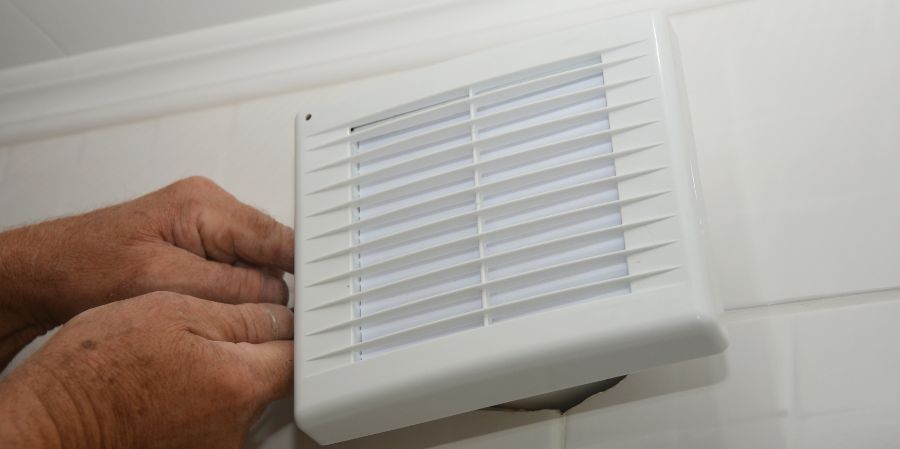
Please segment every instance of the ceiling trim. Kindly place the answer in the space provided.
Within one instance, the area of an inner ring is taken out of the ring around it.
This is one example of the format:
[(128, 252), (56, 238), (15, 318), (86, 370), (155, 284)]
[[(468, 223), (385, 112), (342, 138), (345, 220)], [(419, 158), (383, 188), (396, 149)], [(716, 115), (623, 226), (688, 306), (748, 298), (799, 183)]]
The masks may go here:
[(655, 8), (672, 13), (726, 2), (730, 0), (564, 0), (553, 2), (542, 0), (398, 0), (343, 0), (296, 11), (21, 67), (0, 71), (0, 145), (32, 140), (291, 91), (302, 90), (410, 68), (450, 59), (474, 50), (607, 17)]

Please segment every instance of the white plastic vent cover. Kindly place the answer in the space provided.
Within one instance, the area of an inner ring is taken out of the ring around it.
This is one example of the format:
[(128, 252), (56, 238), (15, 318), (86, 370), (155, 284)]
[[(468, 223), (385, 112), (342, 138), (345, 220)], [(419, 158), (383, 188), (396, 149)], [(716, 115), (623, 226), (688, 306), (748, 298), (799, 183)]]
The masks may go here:
[(687, 123), (663, 18), (643, 15), (601, 23), (463, 57), (453, 61), (348, 87), (342, 97), (302, 113), (298, 120), (297, 292), (298, 298), (296, 387), (298, 424), (320, 443), (336, 442), (633, 372), (647, 367), (718, 352), (726, 346), (707, 288), (698, 232), (699, 225)]

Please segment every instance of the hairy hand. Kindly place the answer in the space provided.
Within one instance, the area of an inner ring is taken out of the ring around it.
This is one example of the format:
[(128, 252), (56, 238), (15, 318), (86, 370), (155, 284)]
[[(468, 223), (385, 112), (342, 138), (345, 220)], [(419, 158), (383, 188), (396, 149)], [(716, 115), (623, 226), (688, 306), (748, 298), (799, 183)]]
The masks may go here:
[(0, 233), (0, 340), (0, 368), (22, 346), (36, 336), (89, 308), (155, 291), (171, 291), (228, 303), (259, 302), (285, 303), (289, 294), (282, 273), (293, 271), (293, 231), (257, 210), (240, 202), (208, 179), (196, 177), (186, 179), (132, 201), (77, 216), (68, 217)]
[(37, 353), (11, 374), (0, 386), (0, 446), (25, 448), (239, 448), (265, 404), (290, 393), (293, 353), (291, 312), (283, 306), (268, 304), (221, 304), (172, 293), (161, 292), (98, 307), (74, 317)]

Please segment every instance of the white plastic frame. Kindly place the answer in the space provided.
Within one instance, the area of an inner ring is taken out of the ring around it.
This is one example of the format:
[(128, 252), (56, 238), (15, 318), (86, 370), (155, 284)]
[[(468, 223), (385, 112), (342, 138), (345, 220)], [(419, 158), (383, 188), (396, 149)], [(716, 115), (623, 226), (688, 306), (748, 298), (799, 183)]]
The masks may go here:
[[(727, 344), (717, 320), (718, 308), (709, 296), (700, 232), (700, 212), (687, 116), (667, 24), (661, 15), (646, 14), (601, 22), (476, 53), (447, 62), (348, 85), (340, 98), (328, 98), (299, 113), (297, 123), (297, 224), (295, 409), (298, 425), (318, 442), (329, 444), (625, 374), (653, 366), (720, 352)], [(309, 169), (349, 154), (349, 144), (318, 151), (304, 150), (346, 136), (350, 127), (387, 117), (401, 105), (414, 110), (417, 101), (498, 76), (602, 50), (603, 60), (635, 60), (603, 71), (609, 83), (650, 74), (647, 78), (606, 93), (610, 103), (624, 103), (649, 96), (653, 100), (610, 114), (610, 123), (649, 123), (613, 137), (614, 148), (626, 148), (651, 141), (660, 143), (658, 151), (637, 153), (616, 160), (616, 172), (627, 173), (664, 165), (664, 170), (618, 183), (622, 198), (652, 191), (666, 191), (664, 195), (625, 205), (621, 211), (625, 223), (663, 215), (671, 218), (625, 232), (626, 247), (637, 247), (662, 237), (677, 243), (628, 257), (629, 272), (641, 272), (642, 268), (677, 267), (670, 271), (632, 281), (630, 295), (588, 302), (526, 316), (432, 340), (360, 362), (343, 353), (316, 359), (317, 355), (349, 344), (350, 333), (342, 330), (307, 336), (306, 331), (348, 318), (353, 308), (343, 304), (309, 310), (347, 292), (348, 282), (338, 281), (308, 288), (305, 280), (320, 279), (347, 269), (351, 257), (309, 262), (318, 256), (349, 245), (349, 235), (341, 234), (315, 239), (309, 237), (350, 223), (350, 214), (342, 211), (311, 217), (306, 213), (348, 200), (348, 189), (310, 194), (323, 185), (350, 175), (346, 164), (310, 173)]]

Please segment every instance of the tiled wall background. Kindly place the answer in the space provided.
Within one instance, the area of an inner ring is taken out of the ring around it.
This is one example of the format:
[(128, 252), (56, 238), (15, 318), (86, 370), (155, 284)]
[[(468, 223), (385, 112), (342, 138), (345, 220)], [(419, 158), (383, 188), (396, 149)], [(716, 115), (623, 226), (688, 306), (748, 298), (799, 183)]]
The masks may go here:
[[(724, 318), (732, 340), (726, 354), (633, 374), (611, 391), (595, 396), (563, 416), (553, 411), (525, 412), (481, 411), (337, 446), (341, 448), (725, 448), (900, 448), (900, 325), (900, 151), (900, 82), (900, 27), (900, 4), (889, 0), (746, 0), (671, 17), (680, 48), (700, 168), (715, 290), (727, 309)], [(287, 224), (293, 221), (293, 117), (309, 98), (332, 95), (340, 85), (299, 92), (0, 148), (0, 229), (87, 210), (130, 198), (189, 175), (202, 174)], [(289, 401), (275, 404), (247, 446), (256, 448), (316, 447), (293, 428)]]

